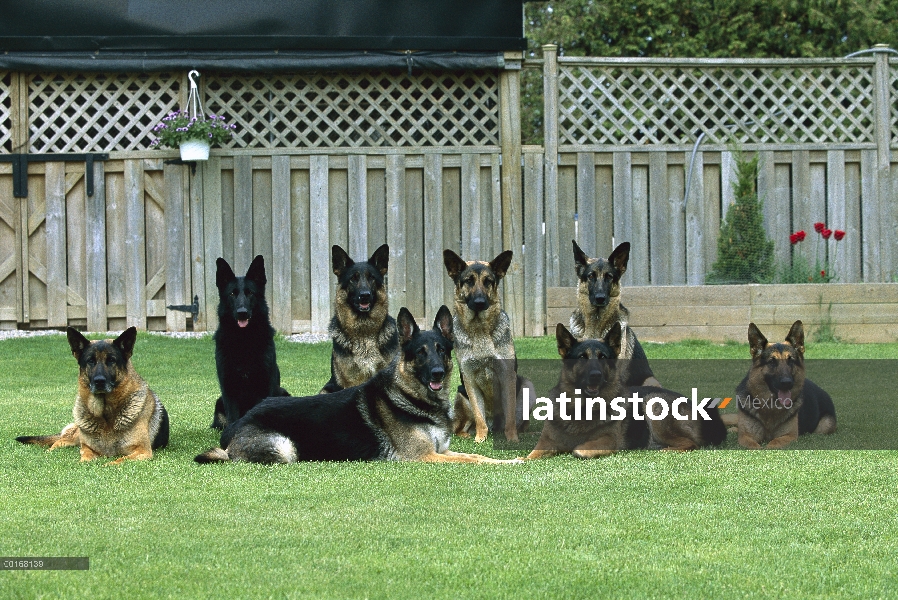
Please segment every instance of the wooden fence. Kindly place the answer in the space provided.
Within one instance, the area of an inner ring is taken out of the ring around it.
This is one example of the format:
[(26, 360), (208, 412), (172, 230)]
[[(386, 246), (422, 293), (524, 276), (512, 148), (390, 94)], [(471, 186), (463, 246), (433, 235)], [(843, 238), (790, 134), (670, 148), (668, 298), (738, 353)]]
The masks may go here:
[[(186, 100), (186, 74), (0, 74), (0, 328), (82, 326), (92, 330), (115, 330), (131, 324), (152, 329), (215, 328), (215, 259), (222, 255), (241, 273), (256, 253), (265, 255), (274, 323), (281, 332), (324, 331), (330, 314), (334, 280), (330, 267), (330, 244), (340, 244), (354, 257), (366, 256), (384, 241), (391, 246), (389, 284), (392, 311), (406, 305), (424, 323), (451, 297), (441, 251), (450, 247), (466, 258), (490, 259), (505, 248), (516, 253), (503, 293), (517, 335), (543, 335), (547, 322), (547, 289), (575, 284), (569, 240), (574, 239), (591, 255), (607, 255), (617, 242), (633, 245), (625, 286), (701, 284), (715, 258), (719, 225), (733, 199), (733, 137), (747, 153), (760, 152), (759, 192), (764, 201), (766, 226), (780, 262), (789, 262), (794, 251), (829, 260), (840, 282), (893, 280), (898, 266), (898, 130), (898, 71), (885, 53), (845, 60), (727, 61), (560, 58), (547, 46), (542, 61), (525, 61), (524, 68), (542, 68), (545, 91), (543, 147), (520, 145), (520, 55), (507, 54), (506, 69), (497, 72), (264, 75), (207, 74), (200, 87), (208, 111), (238, 122), (240, 135), (195, 170), (171, 162), (176, 153), (151, 148), (152, 126)], [(819, 220), (847, 232), (844, 241), (817, 249), (813, 238), (793, 249), (787, 235)], [(28, 152), (27, 197), (16, 197), (15, 163), (3, 159)], [(189, 304), (196, 294), (201, 309), (195, 320), (165, 306)], [(107, 153), (93, 163), (53, 161), (73, 153)], [(88, 194), (87, 168), (95, 181), (93, 194)]]

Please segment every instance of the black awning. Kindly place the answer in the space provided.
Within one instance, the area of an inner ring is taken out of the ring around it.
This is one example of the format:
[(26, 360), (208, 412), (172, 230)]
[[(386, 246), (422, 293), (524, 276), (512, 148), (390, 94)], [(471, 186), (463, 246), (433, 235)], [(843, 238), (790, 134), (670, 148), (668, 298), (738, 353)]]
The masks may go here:
[(0, 52), (93, 51), (176, 51), (343, 50), (395, 51), (414, 50), (465, 51), (505, 51), (526, 49), (523, 31), (523, 0), (89, 0), (0, 0)]
[(424, 51), (420, 52), (296, 51), (203, 51), (119, 52), (113, 51), (71, 52), (11, 52), (0, 55), (0, 70), (28, 72), (152, 72), (197, 69), (205, 71), (269, 72), (386, 70), (391, 69), (439, 71), (450, 70), (495, 69), (505, 67), (502, 52), (446, 52)]

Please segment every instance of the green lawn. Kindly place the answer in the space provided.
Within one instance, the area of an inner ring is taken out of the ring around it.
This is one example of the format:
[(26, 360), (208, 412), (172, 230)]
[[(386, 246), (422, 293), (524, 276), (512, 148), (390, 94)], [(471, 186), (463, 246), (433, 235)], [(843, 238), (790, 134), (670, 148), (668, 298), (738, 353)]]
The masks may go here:
[[(0, 522), (3, 556), (90, 556), (90, 571), (5, 571), (0, 574), (0, 597), (58, 598), (429, 597), (677, 597), (862, 597), (898, 597), (898, 451), (783, 451), (703, 450), (681, 455), (637, 450), (593, 462), (561, 457), (517, 465), (461, 465), (332, 463), (267, 466), (237, 464), (198, 466), (191, 457), (218, 442), (208, 426), (217, 389), (211, 338), (180, 340), (140, 334), (134, 364), (167, 406), (172, 419), (172, 443), (151, 461), (104, 468), (101, 462), (79, 465), (77, 448), (48, 452), (14, 442), (15, 435), (57, 432), (71, 417), (77, 367), (63, 336), (0, 341), (0, 493), (5, 500)], [(327, 378), (329, 346), (277, 343), (284, 386), (294, 394), (314, 393)], [(650, 358), (730, 358), (747, 360), (747, 345), (644, 344)], [(898, 345), (809, 345), (809, 358), (898, 358)], [(555, 358), (554, 339), (518, 340), (520, 358)], [(507, 458), (519, 454), (455, 438), (452, 448)]]

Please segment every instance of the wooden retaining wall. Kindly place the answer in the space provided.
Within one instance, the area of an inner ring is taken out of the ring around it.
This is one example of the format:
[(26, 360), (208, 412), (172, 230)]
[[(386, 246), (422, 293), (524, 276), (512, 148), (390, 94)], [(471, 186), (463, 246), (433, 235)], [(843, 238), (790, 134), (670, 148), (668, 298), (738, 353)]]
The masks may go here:
[[(898, 283), (845, 284), (830, 283), (826, 284), (770, 285), (636, 286), (626, 287), (622, 293), (622, 302), (630, 311), (632, 326), (642, 341), (677, 341), (687, 339), (705, 339), (720, 342), (731, 340), (746, 342), (748, 323), (754, 322), (771, 340), (784, 336), (795, 320), (803, 320), (807, 334), (811, 335), (824, 323), (832, 324), (836, 337), (844, 341), (864, 343), (898, 342)], [(548, 323), (567, 323), (575, 303), (576, 287), (548, 289)]]

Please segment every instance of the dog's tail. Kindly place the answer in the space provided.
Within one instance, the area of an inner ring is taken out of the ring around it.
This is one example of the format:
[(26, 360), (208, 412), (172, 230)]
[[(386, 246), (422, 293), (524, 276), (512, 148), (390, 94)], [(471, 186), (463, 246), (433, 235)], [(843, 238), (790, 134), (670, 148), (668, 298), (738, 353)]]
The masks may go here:
[(229, 461), (230, 458), (226, 450), (216, 447), (208, 450), (196, 456), (194, 460), (198, 463), (202, 464), (217, 463)]
[(50, 447), (60, 439), (60, 435), (56, 434), (55, 435), (37, 436), (19, 436), (15, 438), (16, 441), (25, 444), (32, 444)]

